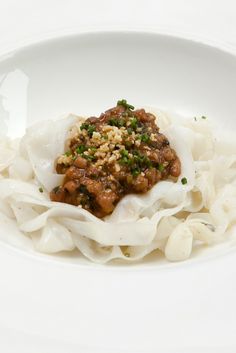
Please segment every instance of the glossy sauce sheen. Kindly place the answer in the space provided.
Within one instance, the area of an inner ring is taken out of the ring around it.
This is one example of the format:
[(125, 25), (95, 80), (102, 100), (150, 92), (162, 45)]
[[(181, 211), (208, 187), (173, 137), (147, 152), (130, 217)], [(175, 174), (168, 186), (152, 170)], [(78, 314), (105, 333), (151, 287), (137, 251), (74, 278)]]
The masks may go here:
[(111, 213), (119, 201), (124, 195), (132, 193), (145, 193), (149, 190), (158, 182), (169, 177), (176, 178), (180, 175), (181, 171), (180, 161), (175, 152), (170, 146), (168, 139), (160, 132), (155, 122), (157, 118), (152, 114), (148, 113), (143, 109), (136, 110), (124, 100), (118, 101), (117, 106), (101, 114), (99, 118), (93, 117), (87, 119), (80, 127), (79, 131), (69, 144), (69, 150), (56, 161), (56, 171), (60, 174), (66, 174), (62, 185), (54, 188), (50, 194), (51, 200), (70, 204), (82, 207), (96, 216), (101, 218)]

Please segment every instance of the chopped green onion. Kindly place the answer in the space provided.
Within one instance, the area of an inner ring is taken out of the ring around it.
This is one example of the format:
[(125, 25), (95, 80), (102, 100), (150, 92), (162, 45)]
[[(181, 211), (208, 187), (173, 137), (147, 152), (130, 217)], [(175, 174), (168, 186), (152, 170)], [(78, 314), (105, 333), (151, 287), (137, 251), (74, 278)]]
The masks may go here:
[(125, 120), (120, 118), (111, 118), (108, 122), (109, 125), (119, 127), (123, 127), (125, 124)]
[(131, 165), (133, 163), (133, 159), (131, 158), (129, 158), (129, 152), (125, 149), (124, 149), (120, 151), (121, 158), (119, 162), (122, 164), (127, 165)]
[(203, 119), (207, 119), (207, 117), (205, 116), (200, 117)]
[(67, 151), (65, 154), (65, 156), (69, 157), (70, 155), (71, 157), (72, 152), (71, 151)]
[(128, 157), (128, 151), (126, 149), (122, 149), (120, 153), (122, 157)]
[(93, 133), (94, 132), (96, 131), (96, 127), (94, 125), (86, 123), (82, 123), (84, 124), (81, 124), (80, 129), (83, 130), (83, 129), (87, 130), (89, 136), (92, 137)]
[(134, 110), (134, 106), (131, 105), (127, 103), (128, 102), (124, 99), (121, 100), (120, 99), (117, 103), (117, 106), (122, 106), (127, 109)]
[(119, 161), (119, 163), (126, 165), (131, 167), (132, 165), (131, 172), (134, 173), (133, 175), (137, 174), (137, 171), (139, 171), (138, 174), (140, 173), (142, 169), (150, 168), (152, 166), (152, 162), (151, 161), (147, 156), (140, 154), (140, 152), (136, 150), (133, 150), (132, 152), (132, 156), (129, 156), (129, 152), (126, 150), (124, 149), (120, 151), (121, 157), (121, 158)]
[(150, 168), (152, 165), (152, 163), (150, 159), (146, 156), (139, 153), (139, 151), (135, 151), (137, 150), (133, 151), (134, 157), (134, 159), (139, 166), (146, 168)]
[(128, 127), (127, 130), (128, 134), (131, 135), (133, 131), (132, 128)]
[(96, 127), (94, 125), (90, 125), (87, 131), (88, 131), (89, 136), (92, 137), (94, 131), (95, 132), (96, 131)]
[(79, 154), (81, 154), (87, 150), (87, 147), (85, 145), (81, 145), (76, 148), (76, 152)]
[(131, 119), (131, 123), (130, 126), (132, 129), (136, 129), (137, 127), (137, 121), (138, 123), (137, 117), (136, 119), (135, 117)]
[(187, 178), (185, 177), (181, 179), (181, 183), (184, 185), (187, 184)]
[(87, 130), (89, 126), (89, 124), (87, 123), (82, 123), (80, 127), (80, 130), (84, 130), (83, 129)]
[(89, 147), (89, 148), (91, 151), (96, 152), (97, 151), (97, 147), (93, 146)]
[(83, 154), (82, 157), (88, 160), (92, 160), (90, 161), (96, 160), (96, 157), (93, 155), (87, 155)]
[(141, 172), (139, 168), (136, 168), (131, 171), (131, 172), (134, 177), (138, 176)]
[(126, 157), (122, 157), (119, 161), (119, 163), (124, 164), (128, 164), (128, 158)]
[(165, 168), (163, 164), (158, 164), (158, 169), (160, 172), (164, 171)]
[(148, 134), (145, 133), (141, 135), (140, 138), (141, 141), (146, 143), (150, 141), (150, 138)]
[(130, 166), (133, 162), (132, 158), (124, 157), (122, 157), (119, 162), (124, 165), (126, 165)]
[(43, 193), (43, 188), (41, 186), (39, 189), (40, 194), (41, 193)]

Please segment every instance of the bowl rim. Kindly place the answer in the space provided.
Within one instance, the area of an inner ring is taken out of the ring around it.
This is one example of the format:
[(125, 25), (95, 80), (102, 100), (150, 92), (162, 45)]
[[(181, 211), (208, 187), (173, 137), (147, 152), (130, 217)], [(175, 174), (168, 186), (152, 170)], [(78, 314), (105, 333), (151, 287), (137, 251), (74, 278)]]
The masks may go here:
[(108, 27), (104, 26), (95, 27), (91, 26), (90, 27), (72, 28), (41, 33), (20, 41), (18, 41), (0, 50), (0, 62), (2, 62), (18, 53), (34, 47), (46, 45), (55, 42), (78, 37), (95, 36), (127, 35), (143, 35), (155, 37), (162, 37), (167, 39), (178, 40), (195, 44), (201, 45), (206, 48), (215, 49), (234, 57), (236, 56), (236, 45), (218, 39), (214, 40), (206, 36), (202, 36), (191, 33), (160, 27), (156, 29), (143, 27), (134, 28), (111, 26)]

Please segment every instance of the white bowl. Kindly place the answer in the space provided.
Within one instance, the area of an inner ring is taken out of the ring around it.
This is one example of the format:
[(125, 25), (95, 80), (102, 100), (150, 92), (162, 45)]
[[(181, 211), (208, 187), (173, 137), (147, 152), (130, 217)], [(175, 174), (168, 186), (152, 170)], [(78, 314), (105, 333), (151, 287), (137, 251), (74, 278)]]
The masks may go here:
[[(205, 251), (195, 261), (191, 260), (181, 264), (164, 264), (153, 259), (134, 266), (100, 266), (88, 263), (77, 256), (46, 256), (24, 252), (8, 246), (6, 233), (6, 243), (3, 239), (0, 244), (0, 277), (3, 282), (0, 292), (0, 332), (4, 353), (41, 352), (47, 348), (49, 352), (157, 352), (195, 352), (199, 349), (204, 352), (213, 347), (221, 347), (224, 352), (227, 346), (236, 348), (236, 342), (233, 327), (236, 315), (234, 300), (236, 294), (235, 277), (236, 262), (234, 241)], [(153, 106), (158, 108), (172, 110), (184, 115), (205, 115), (218, 121), (222, 126), (236, 128), (236, 102), (235, 98), (236, 76), (236, 57), (219, 49), (191, 41), (157, 34), (121, 32), (83, 34), (60, 38), (32, 45), (5, 56), (0, 62), (0, 95), (2, 101), (1, 110), (11, 136), (22, 136), (26, 126), (36, 121), (53, 118), (71, 112), (81, 115), (96, 115), (115, 104), (118, 99), (124, 98), (134, 105), (143, 106)], [(198, 261), (213, 254), (225, 254), (210, 261)]]

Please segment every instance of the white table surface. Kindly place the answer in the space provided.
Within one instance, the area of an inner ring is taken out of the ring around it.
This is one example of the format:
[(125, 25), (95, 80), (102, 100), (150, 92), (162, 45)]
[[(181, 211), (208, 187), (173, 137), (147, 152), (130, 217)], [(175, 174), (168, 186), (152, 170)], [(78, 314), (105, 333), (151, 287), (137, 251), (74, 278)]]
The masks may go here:
[(118, 0), (14, 0), (2, 0), (0, 3), (0, 53), (32, 40), (36, 40), (45, 36), (53, 36), (57, 33), (73, 32), (79, 30), (92, 30), (108, 28), (141, 29), (158, 31), (181, 35), (188, 37), (198, 38), (207, 41), (222, 43), (227, 43), (236, 47), (236, 0)]

